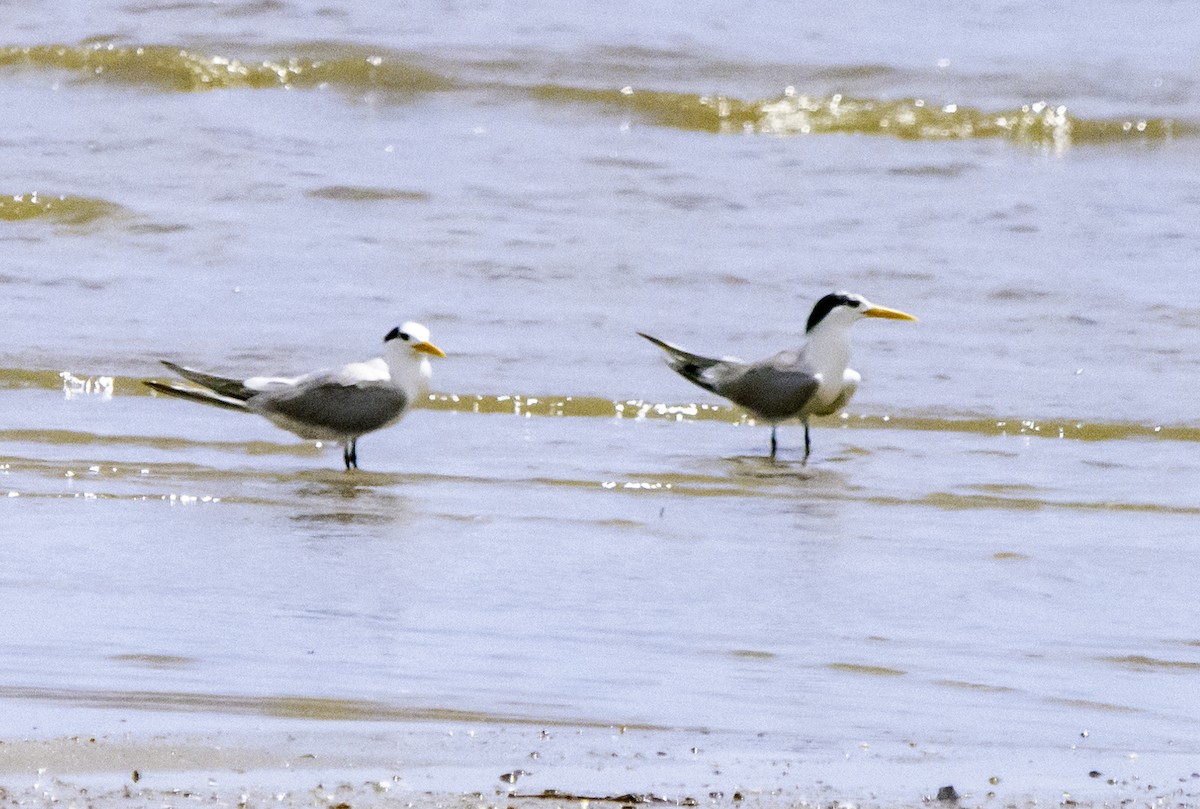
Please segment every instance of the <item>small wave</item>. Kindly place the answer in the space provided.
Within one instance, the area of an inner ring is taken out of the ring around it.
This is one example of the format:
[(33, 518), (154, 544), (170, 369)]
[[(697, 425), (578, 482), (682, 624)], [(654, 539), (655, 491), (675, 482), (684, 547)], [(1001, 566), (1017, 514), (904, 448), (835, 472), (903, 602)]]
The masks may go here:
[(938, 105), (919, 98), (895, 100), (856, 98), (838, 94), (812, 96), (798, 93), (790, 87), (777, 99), (745, 100), (719, 95), (698, 95), (627, 88), (599, 90), (552, 85), (533, 88), (534, 96), (549, 102), (599, 104), (629, 112), (657, 125), (693, 131), (791, 136), (826, 134), (882, 135), (908, 140), (935, 141), (981, 139), (1004, 139), (1020, 145), (1060, 151), (1077, 144), (1155, 143), (1195, 134), (1196, 126), (1169, 118), (1141, 117), (1090, 120), (1073, 114), (1064, 106), (1037, 100), (1014, 109), (990, 111), (950, 103)]
[(45, 220), (56, 224), (77, 226), (90, 224), (99, 220), (118, 216), (126, 212), (120, 205), (100, 199), (79, 196), (59, 195), (41, 195), (36, 193), (0, 196), (0, 221)]
[[(1014, 435), (1095, 442), (1137, 439), (1154, 439), (1182, 442), (1200, 442), (1200, 427), (1183, 424), (1144, 424), (1136, 422), (1002, 417), (980, 414), (939, 415), (844, 413), (835, 416), (814, 418), (814, 424), (855, 429), (895, 429), (935, 432), (954, 432), (987, 435)], [(507, 414), (522, 417), (631, 419), (635, 420), (714, 421), (751, 425), (756, 423), (744, 410), (729, 405), (697, 402), (669, 403), (635, 399), (617, 400), (592, 396), (452, 393), (435, 391), (420, 406), (425, 409), (480, 414)], [(94, 392), (104, 396), (155, 396), (138, 378), (79, 372), (0, 368), (0, 391), (7, 389), (63, 390), (67, 395), (76, 392), (69, 383), (71, 379), (96, 380)], [(13, 431), (0, 431), (1, 438)]]
[(451, 89), (453, 83), (436, 73), (408, 63), (382, 50), (366, 50), (343, 44), (332, 47), (312, 46), (303, 53), (255, 59), (210, 54), (187, 48), (164, 45), (122, 45), (100, 42), (77, 45), (8, 46), (0, 49), (0, 68), (24, 67), (30, 69), (62, 70), (76, 73), (80, 81), (104, 81), (179, 91), (198, 91), (211, 89), (330, 86), (397, 91), (408, 93)]
[(63, 391), (66, 398), (71, 399), (86, 397), (96, 397), (107, 400), (112, 398), (113, 388), (113, 378), (108, 376), (92, 377), (78, 377), (64, 370), (60, 375), (63, 381)]
[[(257, 56), (214, 53), (182, 46), (119, 44), (100, 40), (73, 45), (54, 44), (0, 47), (0, 69), (69, 71), (78, 82), (106, 82), (185, 92), (224, 89), (311, 88), (329, 86), (357, 92), (381, 91), (408, 94), (464, 89), (508, 96), (529, 96), (547, 103), (584, 105), (626, 113), (652, 125), (700, 132), (765, 134), (785, 137), (824, 134), (861, 134), (927, 141), (1001, 139), (1020, 145), (1056, 151), (1079, 145), (1153, 144), (1196, 135), (1200, 127), (1194, 122), (1151, 116), (1089, 118), (1073, 113), (1064, 105), (1038, 99), (1011, 109), (987, 110), (965, 104), (914, 97), (894, 99), (840, 93), (808, 93), (792, 85), (775, 97), (751, 99), (629, 86), (600, 88), (577, 84), (525, 83), (519, 76), (490, 74), (460, 79), (445, 75), (456, 71), (470, 77), (478, 64), (437, 58), (437, 71), (423, 65), (421, 56), (341, 42), (286, 44), (261, 48)], [(812, 78), (823, 86), (838, 78), (847, 83), (888, 70), (877, 66), (846, 66), (830, 72), (815, 72)]]

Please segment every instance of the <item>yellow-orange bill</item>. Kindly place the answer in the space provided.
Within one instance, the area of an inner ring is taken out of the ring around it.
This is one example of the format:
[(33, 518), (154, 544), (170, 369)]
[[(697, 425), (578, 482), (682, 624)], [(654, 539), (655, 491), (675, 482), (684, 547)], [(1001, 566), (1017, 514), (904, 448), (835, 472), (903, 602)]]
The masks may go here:
[(901, 311), (879, 306), (873, 306), (863, 312), (865, 316), (870, 317), (912, 321), (918, 321), (917, 317)]

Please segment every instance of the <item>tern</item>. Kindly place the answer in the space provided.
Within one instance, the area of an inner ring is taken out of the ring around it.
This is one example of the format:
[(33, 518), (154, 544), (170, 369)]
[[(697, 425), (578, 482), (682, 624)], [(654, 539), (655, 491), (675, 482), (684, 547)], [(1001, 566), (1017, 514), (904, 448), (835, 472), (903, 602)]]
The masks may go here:
[(159, 392), (215, 406), (260, 414), (277, 426), (308, 440), (327, 440), (341, 442), (346, 469), (358, 469), (356, 443), (360, 436), (396, 423), (421, 396), (427, 393), (432, 370), (429, 357), (446, 357), (442, 350), (430, 342), (429, 330), (419, 323), (407, 322), (385, 335), (383, 357), (296, 377), (254, 377), (242, 380), (216, 376), (162, 360), (163, 365), (195, 385), (145, 380), (144, 384)]
[(693, 354), (674, 345), (642, 332), (637, 333), (665, 351), (668, 365), (686, 379), (743, 407), (757, 418), (771, 424), (770, 459), (776, 458), (776, 429), (779, 422), (794, 418), (802, 419), (805, 430), (805, 464), (811, 452), (809, 418), (813, 415), (829, 415), (843, 408), (854, 394), (861, 379), (859, 374), (848, 367), (850, 357), (849, 328), (863, 317), (916, 321), (916, 317), (901, 311), (872, 304), (863, 296), (842, 291), (826, 295), (816, 303), (807, 321), (805, 343), (798, 349), (783, 351), (768, 359), (750, 363), (733, 358), (716, 359)]

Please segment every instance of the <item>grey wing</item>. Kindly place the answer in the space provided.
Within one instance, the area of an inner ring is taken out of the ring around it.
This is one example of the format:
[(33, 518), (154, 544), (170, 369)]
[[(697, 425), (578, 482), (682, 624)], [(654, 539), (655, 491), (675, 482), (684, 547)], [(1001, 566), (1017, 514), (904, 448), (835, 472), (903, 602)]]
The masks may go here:
[(290, 389), (268, 391), (252, 399), (250, 403), (252, 409), (269, 417), (282, 417), (293, 424), (290, 428), (304, 436), (303, 427), (313, 428), (314, 434), (326, 433), (351, 437), (355, 437), (388, 425), (401, 416), (409, 404), (408, 398), (403, 391), (390, 384), (371, 382), (348, 385), (329, 380), (317, 381)]
[(772, 421), (795, 417), (801, 415), (817, 391), (820, 382), (814, 375), (793, 364), (765, 361), (743, 367), (740, 372), (729, 376), (713, 388), (715, 392), (744, 407), (759, 416)]

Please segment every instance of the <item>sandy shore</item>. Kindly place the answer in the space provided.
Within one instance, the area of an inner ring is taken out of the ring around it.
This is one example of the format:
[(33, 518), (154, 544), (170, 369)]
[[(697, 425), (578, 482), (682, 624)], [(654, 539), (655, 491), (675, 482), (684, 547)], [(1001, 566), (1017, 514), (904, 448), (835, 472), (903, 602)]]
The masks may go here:
[[(354, 807), (375, 806), (543, 809), (585, 809), (590, 806), (837, 807), (892, 809), (922, 806), (1034, 807), (1047, 806), (1124, 807), (1192, 807), (1200, 805), (1200, 776), (1176, 759), (1177, 775), (1152, 779), (1136, 776), (1114, 778), (1098, 771), (1055, 776), (1031, 761), (1021, 773), (1006, 765), (1005, 775), (942, 783), (934, 773), (968, 773), (952, 759), (920, 754), (904, 759), (889, 751), (860, 746), (859, 755), (836, 758), (817, 751), (769, 750), (769, 744), (737, 750), (739, 740), (685, 737), (684, 731), (625, 731), (618, 728), (552, 728), (424, 725), (373, 727), (355, 723), (332, 723), (327, 727), (255, 731), (67, 736), (0, 740), (0, 803), (15, 806), (96, 807)], [(938, 800), (938, 789), (953, 784), (958, 800)]]

